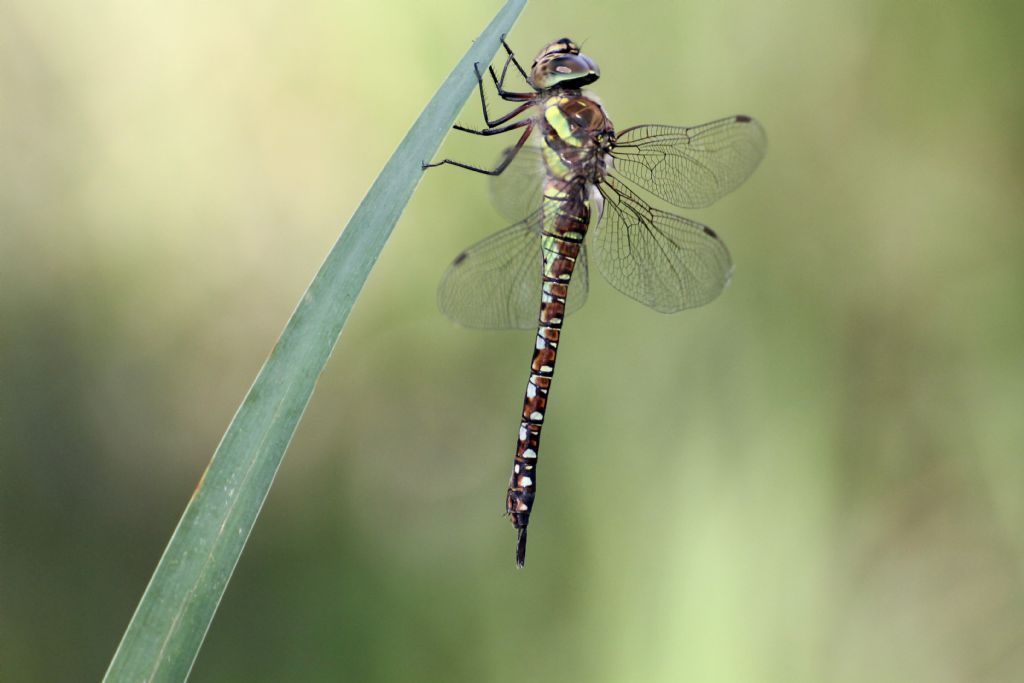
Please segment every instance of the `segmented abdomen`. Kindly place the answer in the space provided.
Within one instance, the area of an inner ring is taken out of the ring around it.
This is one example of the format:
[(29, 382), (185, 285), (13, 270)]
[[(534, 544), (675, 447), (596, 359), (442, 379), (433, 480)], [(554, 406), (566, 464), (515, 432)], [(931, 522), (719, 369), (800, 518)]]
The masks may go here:
[(521, 568), (525, 560), (526, 532), (536, 493), (536, 472), (540, 439), (564, 316), (569, 284), (590, 219), (590, 210), (586, 200), (586, 187), (584, 182), (570, 182), (551, 177), (545, 185), (544, 213), (545, 217), (542, 237), (543, 279), (538, 328), (529, 379), (524, 400), (513, 471), (507, 492), (506, 511), (518, 533), (516, 561)]

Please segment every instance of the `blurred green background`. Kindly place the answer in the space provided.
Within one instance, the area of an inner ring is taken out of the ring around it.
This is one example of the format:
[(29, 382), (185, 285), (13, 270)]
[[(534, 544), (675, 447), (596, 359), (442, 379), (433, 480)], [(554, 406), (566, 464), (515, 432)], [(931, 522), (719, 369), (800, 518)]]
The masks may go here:
[[(626, 299), (594, 275), (591, 301), (567, 326), (543, 447), (539, 495), (526, 570), (513, 569), (513, 532), (502, 515), (532, 334), (456, 329), (435, 310), (434, 287), (452, 255), (503, 225), (482, 178), (445, 168), (427, 175), (366, 286), (301, 425), (192, 674), (192, 681), (296, 681), (987, 682), (1024, 680), (1024, 306), (1022, 5), (1012, 2), (565, 2), (530, 4), (509, 40), (528, 62), (542, 43), (569, 34), (602, 66), (595, 87), (619, 128), (642, 122), (693, 124), (740, 112), (761, 118), (769, 134), (769, 156), (748, 184), (710, 210), (689, 213), (724, 235), (737, 265), (731, 288), (708, 308), (666, 318)], [(431, 94), (499, 6), (499, 2), (289, 3), (8, 0), (0, 8), (0, 675), (5, 682), (98, 680), (211, 453), (299, 297), (351, 212)], [(442, 152), (486, 164), (504, 142), (449, 137)], [(461, 120), (480, 121), (474, 100)]]

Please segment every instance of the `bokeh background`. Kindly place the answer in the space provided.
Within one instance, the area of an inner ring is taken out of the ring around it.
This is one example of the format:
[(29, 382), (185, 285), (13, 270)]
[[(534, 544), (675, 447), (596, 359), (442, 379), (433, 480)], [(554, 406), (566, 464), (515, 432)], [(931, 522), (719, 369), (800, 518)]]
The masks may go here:
[[(640, 122), (692, 124), (740, 112), (760, 117), (769, 134), (769, 156), (748, 184), (710, 210), (689, 213), (722, 233), (737, 264), (732, 287), (707, 308), (667, 318), (624, 298), (595, 276), (588, 306), (568, 323), (544, 441), (539, 495), (525, 571), (512, 568), (513, 533), (502, 512), (532, 334), (464, 331), (436, 311), (433, 289), (452, 255), (502, 225), (482, 178), (446, 168), (428, 175), (400, 222), (346, 327), (287, 457), (192, 674), (192, 681), (395, 681), (1004, 682), (1024, 680), (1024, 410), (1024, 100), (1020, 2), (746, 1), (562, 1), (529, 5), (510, 39), (527, 61), (543, 43), (566, 34), (582, 42), (603, 69), (595, 88), (620, 128)], [(0, 680), (97, 681), (211, 453), (304, 288), (391, 151), (469, 43), (499, 8), (498, 1), (247, 3), (7, 0), (0, 7)], [(449, 137), (444, 153), (487, 164), (503, 142)], [(480, 121), (472, 100), (461, 120)]]

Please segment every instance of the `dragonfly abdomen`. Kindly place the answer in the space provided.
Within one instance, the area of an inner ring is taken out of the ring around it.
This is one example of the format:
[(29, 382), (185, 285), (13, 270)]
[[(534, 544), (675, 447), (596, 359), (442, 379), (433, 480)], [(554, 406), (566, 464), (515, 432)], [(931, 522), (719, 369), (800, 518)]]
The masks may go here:
[(582, 186), (574, 195), (546, 199), (544, 229), (541, 237), (543, 265), (542, 291), (537, 332), (529, 379), (525, 394), (513, 470), (506, 497), (506, 511), (518, 533), (516, 564), (521, 568), (525, 562), (526, 532), (536, 493), (536, 471), (540, 440), (565, 312), (569, 285), (590, 219), (590, 212)]

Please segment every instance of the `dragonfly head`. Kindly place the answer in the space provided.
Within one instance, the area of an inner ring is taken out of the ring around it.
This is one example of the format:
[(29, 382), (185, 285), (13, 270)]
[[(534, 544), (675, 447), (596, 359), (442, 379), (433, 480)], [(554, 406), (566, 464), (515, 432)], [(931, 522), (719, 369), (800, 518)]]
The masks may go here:
[(595, 62), (585, 55), (580, 53), (579, 47), (569, 38), (560, 38), (544, 47), (533, 62), (531, 78), (534, 86), (539, 90), (546, 90), (557, 87), (568, 88), (579, 88), (595, 81), (600, 77), (600, 71)]

